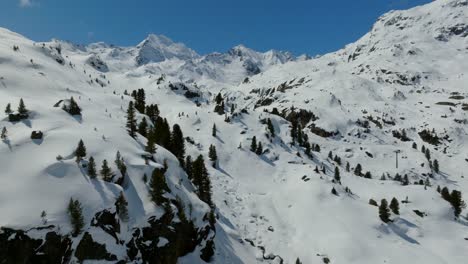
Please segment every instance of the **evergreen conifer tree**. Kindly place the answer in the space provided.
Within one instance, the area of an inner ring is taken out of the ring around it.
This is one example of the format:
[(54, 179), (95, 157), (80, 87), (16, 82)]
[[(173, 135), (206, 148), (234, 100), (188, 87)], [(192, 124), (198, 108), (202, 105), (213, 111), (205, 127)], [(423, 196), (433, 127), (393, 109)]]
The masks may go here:
[(443, 199), (447, 201), (450, 201), (451, 197), (450, 193), (447, 187), (443, 187), (445, 188), (442, 188), (441, 192), (440, 192)]
[(95, 178), (97, 177), (97, 174), (95, 161), (93, 157), (91, 156), (89, 159), (88, 165), (87, 169), (89, 177), (94, 179)]
[(209, 151), (208, 155), (211, 161), (216, 162), (217, 160), (217, 156), (216, 147), (214, 145), (210, 145), (209, 150)]
[(276, 136), (275, 135), (275, 131), (274, 127), (270, 118), (268, 118), (267, 121), (267, 127), (272, 137)]
[(434, 159), (433, 164), (433, 168), (435, 173), (439, 173), (439, 163), (437, 159)]
[(128, 221), (128, 203), (122, 191), (115, 202), (116, 210), (121, 220), (125, 222)]
[(0, 137), (2, 140), (6, 140), (8, 137), (8, 132), (6, 127), (3, 127), (1, 133)]
[(156, 152), (156, 148), (155, 143), (153, 137), (149, 137), (147, 141), (147, 144), (145, 148), (145, 151), (151, 154), (154, 154)]
[(340, 172), (338, 167), (335, 167), (334, 176), (334, 178), (337, 183), (341, 183), (341, 181)]
[(174, 123), (173, 127), (170, 142), (171, 147), (170, 148), (171, 152), (177, 157), (180, 163), (183, 166), (185, 159), (185, 140), (181, 129), (179, 125)]
[(143, 117), (142, 121), (139, 123), (138, 128), (138, 133), (141, 133), (139, 134), (145, 137), (147, 137), (148, 125), (147, 121), (145, 117)]
[(455, 217), (459, 217), (462, 211), (462, 210), (466, 208), (466, 203), (463, 201), (461, 192), (456, 190), (453, 190), (450, 195), (450, 202), (453, 207)]
[(203, 156), (199, 155), (193, 163), (192, 169), (193, 181), (194, 185), (198, 188), (197, 193), (200, 199), (212, 207), (213, 207), (212, 197), (211, 182), (208, 172), (205, 166)]
[(346, 164), (346, 172), (350, 172), (350, 165), (348, 161)]
[(262, 155), (263, 151), (263, 147), (261, 142), (259, 142), (257, 148), (255, 152), (257, 155)]
[(114, 175), (113, 175), (112, 171), (108, 165), (107, 159), (106, 161), (104, 158), (100, 172), (101, 176), (102, 177), (104, 181), (110, 182), (112, 179)]
[(394, 197), (391, 201), (389, 207), (394, 214), (399, 215), (399, 204), (398, 200)]
[(12, 104), (8, 103), (5, 109), (5, 114), (9, 115), (9, 114), (13, 113), (12, 108), (11, 110), (11, 105)]
[(157, 168), (153, 170), (152, 176), (150, 182), (150, 195), (151, 199), (156, 205), (161, 206), (167, 199), (162, 195), (166, 192), (170, 190), (169, 189), (166, 183), (166, 179), (163, 170)]
[(361, 164), (358, 163), (355, 168), (354, 170), (354, 174), (358, 176), (362, 176), (362, 168)]
[(86, 156), (86, 148), (83, 141), (82, 142), (81, 138), (75, 151), (75, 153), (77, 161), (82, 161), (80, 160)]
[(72, 236), (76, 236), (75, 237), (81, 233), (84, 226), (84, 218), (83, 216), (81, 203), (77, 200), (73, 200), (71, 197), (70, 199), (67, 210), (69, 215), (71, 224), (73, 229), (72, 234)]
[(216, 125), (217, 124), (213, 124), (212, 131), (212, 136), (215, 137), (216, 137), (217, 130)]
[(382, 199), (379, 208), (379, 216), (382, 221), (386, 223), (388, 223), (390, 220), (390, 212), (388, 207), (388, 203), (386, 199)]
[(256, 152), (257, 148), (257, 145), (256, 136), (253, 136), (251, 143), (250, 149), (252, 152)]
[(29, 111), (26, 107), (22, 98), (21, 97), (18, 108), (18, 113), (21, 115), (23, 115), (27, 116)]
[(130, 136), (134, 138), (136, 137), (137, 124), (135, 116), (135, 111), (132, 100), (131, 102), (130, 100), (127, 111), (127, 122), (126, 124), (127, 130)]

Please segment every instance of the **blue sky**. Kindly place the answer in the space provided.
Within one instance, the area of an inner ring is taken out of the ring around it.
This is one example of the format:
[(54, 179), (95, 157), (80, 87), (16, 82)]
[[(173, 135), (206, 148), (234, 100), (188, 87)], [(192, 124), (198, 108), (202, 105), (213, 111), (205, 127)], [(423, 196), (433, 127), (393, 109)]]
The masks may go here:
[(57, 38), (83, 44), (100, 41), (122, 46), (136, 45), (150, 33), (163, 34), (176, 41), (184, 43), (201, 54), (217, 51), (223, 52), (238, 44), (242, 44), (257, 50), (264, 51), (269, 49), (288, 50), (298, 55), (304, 53), (312, 55), (334, 51), (357, 39), (368, 31), (379, 16), (390, 9), (404, 9), (429, 2), (431, 0), (342, 0), (338, 1), (314, 0), (238, 0), (234, 1), (222, 0), (124, 0), (2, 0), (0, 4), (0, 26), (20, 33), (36, 41), (42, 41)]

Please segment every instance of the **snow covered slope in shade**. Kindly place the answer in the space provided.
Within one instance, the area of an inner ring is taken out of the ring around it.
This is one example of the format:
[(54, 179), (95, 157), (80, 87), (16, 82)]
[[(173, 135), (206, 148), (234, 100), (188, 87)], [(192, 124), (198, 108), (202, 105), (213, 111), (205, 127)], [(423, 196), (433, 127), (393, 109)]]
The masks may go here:
[[(0, 125), (9, 128), (9, 141), (0, 145), (0, 211), (9, 213), (0, 215), (0, 225), (25, 229), (41, 225), (40, 211), (47, 210), (50, 223), (58, 225), (63, 235), (70, 230), (65, 210), (69, 197), (73, 196), (83, 202), (88, 224), (98, 211), (112, 207), (116, 196), (123, 189), (129, 202), (130, 220), (121, 230), (134, 230), (148, 225), (148, 218), (163, 212), (148, 199), (148, 187), (142, 179), (142, 174), (162, 165), (165, 158), (169, 162), (167, 180), (173, 196), (181, 196), (186, 212), (200, 229), (207, 225), (202, 218), (209, 208), (195, 196), (193, 187), (173, 155), (159, 146), (153, 162), (146, 166), (141, 156), (147, 140), (139, 135), (136, 141), (127, 135), (125, 127), (125, 111), (131, 96), (124, 96), (124, 91), (145, 88), (147, 104), (156, 103), (169, 124), (179, 124), (187, 138), (186, 151), (194, 158), (200, 153), (207, 157), (210, 145), (216, 146), (218, 157), (215, 167), (207, 162), (217, 214), (214, 263), (294, 263), (298, 256), (303, 263), (323, 263), (327, 257), (333, 263), (408, 263), (464, 263), (467, 257), (466, 209), (456, 221), (451, 207), (436, 190), (438, 185), (461, 191), (465, 197), (468, 192), (467, 109), (468, 58), (466, 27), (468, 20), (466, 0), (440, 0), (411, 10), (390, 12), (379, 19), (370, 33), (339, 51), (306, 61), (290, 61), (288, 55), (259, 54), (240, 45), (226, 54), (194, 55), (185, 47), (169, 56), (164, 50), (161, 61), (135, 66), (138, 48), (119, 48), (100, 43), (83, 48), (62, 42), (35, 43), (7, 30), (0, 30), (0, 106), (11, 102), (14, 109), (21, 97), (33, 114), (26, 122), (10, 123), (3, 115)], [(120, 150), (129, 167), (127, 182), (124, 187), (87, 178), (75, 163), (72, 153), (81, 137), (99, 165), (104, 158), (112, 164), (116, 151)], [(378, 215), (378, 208), (369, 204), (369, 199), (390, 201), (394, 197), (400, 201), (400, 215), (392, 214), (393, 222), (383, 224)], [(322, 150), (307, 157), (304, 147), (291, 143), (291, 121), (300, 123), (310, 142), (319, 145)], [(127, 247), (113, 243), (111, 238), (99, 228), (87, 226), (92, 237), (120, 259), (125, 257)], [(73, 95), (83, 109), (83, 119), (73, 118), (54, 104)], [(203, 263), (199, 256), (207, 241), (203, 240), (192, 252), (180, 258), (178, 263)], [(224, 100), (225, 114), (216, 114), (214, 96), (220, 91)], [(254, 135), (263, 146), (263, 153), (258, 155), (249, 150)], [(435, 146), (418, 133), (427, 129), (441, 141)], [(43, 130), (44, 141), (30, 141), (31, 130)], [(373, 179), (355, 176), (353, 172), (358, 163)], [(393, 179), (397, 174), (408, 175), (409, 185)], [(118, 235), (127, 242), (132, 238), (133, 232), (122, 232)], [(333, 179), (335, 167), (340, 169), (341, 185)], [(435, 159), (441, 164), (439, 173), (429, 166)], [(275, 133), (271, 136), (265, 122), (271, 120)], [(172, 46), (164, 39), (158, 39), (161, 48)], [(341, 159), (341, 164), (328, 157), (329, 151)], [(400, 151), (398, 168), (394, 167), (396, 150)], [(260, 73), (253, 75), (245, 69), (261, 68)], [(422, 146), (430, 150), (430, 160), (421, 151)], [(408, 141), (397, 138), (404, 128)], [(419, 181), (430, 181), (430, 186), (419, 185)], [(216, 124), (216, 136), (212, 135), (212, 124)], [(64, 161), (56, 161), (56, 155), (63, 155)], [(160, 238), (156, 243), (163, 247), (165, 240)], [(20, 51), (13, 51), (12, 45), (19, 45)], [(73, 241), (73, 251), (80, 241)], [(316, 166), (326, 172), (315, 172)], [(345, 170), (349, 161), (350, 171)]]

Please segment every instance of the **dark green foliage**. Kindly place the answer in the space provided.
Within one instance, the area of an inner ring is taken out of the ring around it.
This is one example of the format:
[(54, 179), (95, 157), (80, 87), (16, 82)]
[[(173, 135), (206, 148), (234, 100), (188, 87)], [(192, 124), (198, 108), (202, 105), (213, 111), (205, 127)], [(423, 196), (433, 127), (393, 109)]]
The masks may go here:
[(71, 115), (81, 115), (81, 109), (76, 102), (73, 97), (71, 97), (68, 105), (64, 103), (62, 109), (67, 112)]
[(267, 126), (268, 130), (273, 138), (275, 135), (275, 131), (274, 127), (270, 118), (268, 118), (267, 121)]
[(138, 133), (141, 133), (139, 134), (145, 137), (147, 136), (148, 126), (148, 125), (147, 121), (145, 117), (143, 117), (143, 118), (139, 125), (138, 126)]
[(18, 113), (21, 115), (27, 116), (29, 111), (26, 107), (22, 98), (21, 97), (18, 108)]
[(79, 161), (86, 156), (86, 148), (83, 141), (81, 140), (80, 140), (76, 149), (74, 153), (76, 157), (77, 161)]
[(439, 171), (439, 163), (437, 159), (434, 159), (433, 164), (433, 168), (435, 173), (439, 173), (440, 169)]
[(336, 154), (333, 160), (339, 165), (341, 165), (341, 158), (338, 156)]
[(388, 207), (388, 203), (386, 199), (382, 199), (379, 208), (379, 216), (382, 221), (386, 223), (388, 223), (390, 220), (390, 212)]
[(192, 157), (189, 155), (187, 155), (185, 162), (185, 170), (187, 174), (189, 179), (192, 179), (192, 168), (193, 164), (192, 161)]
[(421, 147), (421, 152), (424, 153), (426, 152), (426, 149), (424, 145)]
[(153, 137), (149, 137), (147, 141), (147, 145), (145, 147), (145, 151), (149, 153), (154, 154), (156, 151), (156, 146), (154, 140), (154, 138)]
[(426, 158), (429, 160), (431, 159), (430, 151), (429, 148), (426, 148), (425, 153)]
[(413, 142), (412, 147), (413, 149), (417, 149), (417, 145), (416, 142)]
[(328, 156), (329, 159), (332, 160), (333, 160), (333, 155), (332, 151), (329, 151)]
[(217, 156), (216, 147), (214, 145), (210, 145), (209, 150), (208, 157), (209, 155), (210, 160), (214, 162), (216, 161), (218, 157)]
[[(146, 104), (145, 99), (145, 93), (144, 89), (138, 89), (135, 94), (135, 98), (134, 96), (135, 102), (135, 109), (139, 112), (143, 114), (145, 113)], [(133, 96), (133, 93), (132, 94)]]
[(374, 206), (378, 206), (377, 202), (373, 199), (371, 199), (373, 198), (369, 199), (369, 204)]
[(182, 166), (184, 164), (185, 154), (185, 140), (183, 134), (179, 125), (174, 123), (173, 127), (172, 132), (170, 139), (170, 146), (169, 150), (176, 156)]
[(83, 216), (81, 203), (77, 200), (73, 200), (71, 197), (70, 199), (67, 210), (73, 230), (72, 232), (72, 236), (76, 236), (80, 234), (82, 232), (84, 225), (84, 220)]
[(320, 146), (317, 144), (315, 144), (314, 147), (314, 151), (316, 152), (320, 152), (321, 150)]
[(101, 166), (100, 174), (104, 181), (110, 182), (111, 181), (113, 177), (113, 173), (108, 164), (107, 160), (103, 160), (102, 167)]
[(6, 127), (3, 127), (1, 132), (0, 139), (5, 140), (8, 138), (8, 131)]
[(136, 134), (137, 126), (137, 122), (135, 116), (135, 111), (132, 100), (131, 102), (130, 100), (127, 111), (127, 121), (126, 125), (127, 129), (128, 132), (131, 137), (135, 138)]
[(160, 112), (157, 105), (156, 104), (146, 105), (146, 114), (149, 118), (152, 123), (154, 124), (159, 116)]
[(371, 172), (367, 171), (364, 175), (364, 179), (365, 178), (371, 179), (372, 177), (372, 176)]
[(251, 143), (250, 149), (252, 152), (256, 152), (257, 148), (257, 143), (256, 136), (253, 136)]
[(401, 182), (402, 182), (402, 186), (403, 184), (404, 186), (409, 185), (409, 181), (408, 176), (409, 175), (405, 174)]
[(11, 104), (9, 103), (8, 103), (5, 109), (5, 113), (8, 115), (14, 112), (12, 110), (11, 108)]
[(117, 212), (121, 220), (122, 219), (124, 221), (128, 221), (128, 203), (122, 191), (120, 194), (115, 203), (116, 209)]
[(309, 142), (307, 142), (309, 141), (305, 142), (304, 146), (305, 150), (304, 152), (308, 157), (312, 157), (311, 148), (311, 146)]
[(165, 175), (163, 170), (161, 169), (154, 169), (152, 175), (149, 185), (150, 185), (150, 195), (151, 199), (155, 204), (159, 206), (160, 206), (168, 200), (162, 195), (166, 192), (170, 191), (167, 185)]
[(221, 104), (223, 101), (224, 100), (221, 94), (222, 93), (218, 93), (216, 97), (215, 96), (215, 100), (216, 104)]
[(332, 194), (338, 196), (338, 194), (335, 188), (333, 187), (331, 191)]
[(362, 168), (361, 164), (358, 163), (355, 168), (354, 170), (354, 174), (358, 176), (362, 176)]
[(166, 119), (164, 119), (160, 117), (158, 117), (155, 123), (154, 129), (153, 129), (148, 137), (150, 138), (148, 139), (153, 139), (155, 143), (160, 145), (164, 147), (165, 148), (170, 149), (171, 133), (169, 125)]
[(341, 181), (340, 172), (338, 167), (335, 167), (334, 176), (334, 178), (337, 183), (341, 183)]
[(95, 178), (97, 177), (97, 174), (95, 161), (93, 157), (91, 156), (88, 163), (87, 170), (89, 177), (94, 179)]
[(200, 258), (206, 262), (210, 262), (212, 259), (212, 257), (214, 254), (215, 245), (212, 239), (208, 239), (205, 246), (201, 251), (201, 253)]
[(346, 172), (350, 172), (350, 165), (348, 161), (346, 164)]
[(454, 209), (454, 213), (455, 217), (459, 217), (462, 210), (466, 208), (466, 203), (463, 201), (461, 192), (456, 190), (453, 190), (450, 195), (450, 202)]
[(447, 201), (450, 201), (451, 197), (449, 189), (447, 187), (443, 187), (445, 188), (442, 188), (441, 192), (440, 192), (443, 199)]
[(118, 169), (121, 173), (122, 176), (125, 176), (126, 174), (127, 168), (125, 164), (124, 160), (119, 151), (117, 151), (116, 156), (115, 163)]
[(257, 148), (255, 152), (257, 155), (262, 155), (263, 151), (263, 147), (261, 142), (259, 142)]
[(213, 124), (212, 131), (212, 136), (215, 137), (216, 137), (217, 127), (216, 129), (216, 124)]
[(399, 215), (399, 203), (397, 199), (396, 198), (392, 198), (391, 202), (390, 203), (389, 207), (394, 214)]
[(297, 258), (295, 264), (302, 264), (302, 263), (299, 258)]
[(204, 160), (202, 155), (199, 155), (196, 160), (192, 164), (192, 180), (194, 184), (197, 188), (197, 193), (200, 199), (212, 207), (214, 206), (212, 199), (211, 181), (207, 170), (205, 166)]

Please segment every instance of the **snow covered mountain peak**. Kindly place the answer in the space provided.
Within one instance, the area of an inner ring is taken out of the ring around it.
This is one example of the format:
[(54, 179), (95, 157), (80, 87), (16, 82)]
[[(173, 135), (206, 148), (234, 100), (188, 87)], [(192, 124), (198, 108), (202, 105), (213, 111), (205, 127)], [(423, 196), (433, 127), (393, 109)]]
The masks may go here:
[(174, 42), (166, 36), (160, 35), (150, 34), (146, 39), (136, 46), (137, 52), (136, 62), (139, 66), (150, 63), (155, 63), (162, 62), (166, 60), (177, 59), (186, 61), (195, 59), (199, 57), (197, 53), (183, 44)]

